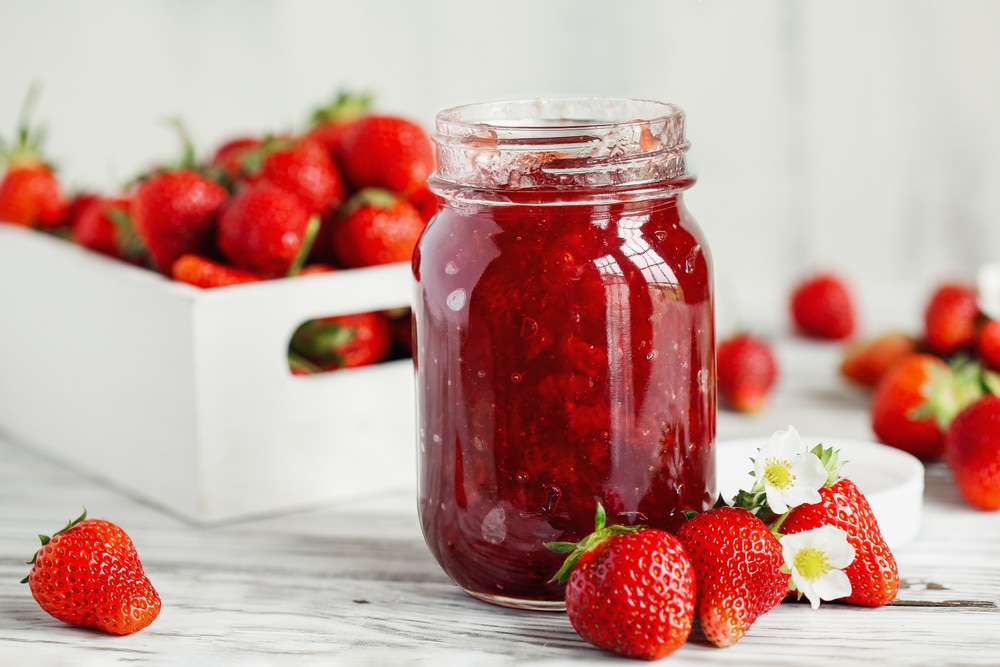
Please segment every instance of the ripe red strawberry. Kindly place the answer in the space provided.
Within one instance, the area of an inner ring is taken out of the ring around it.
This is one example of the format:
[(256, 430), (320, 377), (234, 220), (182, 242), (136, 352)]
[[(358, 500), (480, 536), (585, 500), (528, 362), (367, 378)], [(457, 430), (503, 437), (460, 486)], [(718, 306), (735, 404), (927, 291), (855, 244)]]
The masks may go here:
[(82, 205), (72, 226), (72, 235), (74, 240), (81, 245), (97, 252), (138, 264), (144, 264), (148, 258), (145, 246), (134, 230), (129, 214), (130, 202), (126, 197), (102, 197), (98, 196), (90, 199)]
[(130, 212), (135, 229), (147, 247), (157, 269), (168, 276), (176, 259), (185, 253), (210, 254), (213, 244), (217, 216), (228, 195), (222, 186), (197, 172), (188, 169), (159, 172), (141, 182), (132, 197)]
[(414, 189), (408, 193), (406, 197), (407, 201), (417, 209), (425, 223), (430, 221), (439, 209), (440, 202), (437, 196), (431, 189), (426, 186), (422, 186)]
[(856, 316), (854, 300), (850, 290), (842, 278), (833, 274), (818, 274), (798, 284), (792, 293), (790, 306), (791, 316), (799, 332), (811, 337), (830, 340), (840, 340), (848, 338), (854, 333), (856, 325)]
[(883, 537), (876, 518), (866, 498), (852, 481), (843, 477), (831, 485), (820, 489), (821, 499), (819, 503), (798, 505), (792, 509), (780, 528), (781, 534), (794, 534), (829, 524), (847, 532), (847, 541), (855, 550), (854, 560), (843, 570), (852, 585), (852, 593), (841, 600), (848, 603), (872, 607), (888, 604), (895, 599), (899, 586), (898, 568), (895, 558)]
[(6, 171), (0, 179), (0, 221), (34, 227), (56, 227), (64, 221), (69, 204), (63, 193), (55, 171), (44, 158), (41, 151), (44, 133), (30, 126), (30, 119), (37, 96), (37, 88), (32, 87), (29, 91), (23, 106), (19, 123), (16, 142), (9, 146), (4, 146), (0, 155), (0, 162), (5, 163)]
[(239, 136), (228, 140), (218, 146), (208, 162), (208, 169), (217, 173), (221, 180), (232, 187), (245, 177), (251, 155), (260, 150), (264, 142), (263, 138), (255, 136)]
[(937, 356), (918, 353), (907, 356), (895, 364), (876, 385), (870, 407), (871, 426), (874, 432), (883, 443), (899, 448), (923, 459), (932, 459), (940, 456), (943, 451), (943, 428), (940, 421), (950, 421), (950, 417), (937, 418), (933, 405), (948, 406), (959, 400), (955, 395), (955, 380), (951, 368)]
[(958, 283), (946, 283), (936, 288), (926, 307), (924, 314), (924, 327), (925, 343), (930, 351), (943, 356), (950, 356), (971, 345), (974, 340), (977, 319), (979, 315), (976, 289), (971, 286)]
[(717, 386), (719, 395), (723, 402), (740, 412), (753, 412), (763, 408), (778, 377), (778, 366), (772, 350), (768, 343), (747, 333), (741, 333), (720, 342), (717, 347)]
[(270, 278), (282, 277), (297, 270), (308, 253), (319, 223), (299, 197), (268, 181), (259, 181), (242, 187), (233, 197), (220, 216), (218, 230), (218, 244), (221, 251), (233, 266)]
[(321, 214), (341, 204), (346, 196), (340, 175), (329, 154), (319, 143), (307, 140), (293, 141), (278, 141), (265, 144), (263, 161), (259, 169), (248, 174), (250, 180), (266, 180), (300, 197), (311, 214)]
[(694, 516), (679, 529), (678, 536), (694, 568), (697, 585), (696, 616), (707, 639), (716, 646), (730, 646), (740, 640), (759, 617), (779, 604), (788, 593), (790, 574), (781, 570), (784, 563), (781, 544), (763, 521), (745, 508), (723, 506)]
[(214, 288), (262, 281), (263, 277), (257, 274), (232, 267), (198, 255), (186, 254), (177, 259), (172, 268), (172, 277), (176, 280), (202, 288)]
[(370, 114), (351, 123), (341, 138), (337, 161), (347, 181), (354, 190), (372, 187), (384, 188), (399, 193), (406, 193), (415, 188), (425, 184), (435, 165), (435, 151), (429, 136), (420, 125), (408, 120), (393, 116)]
[(605, 527), (604, 510), (599, 507), (595, 532), (578, 544), (556, 543), (548, 545), (556, 551), (571, 552), (566, 563), (556, 576), (557, 581), (566, 581), (566, 612), (571, 623), (581, 638), (598, 647), (626, 656), (651, 660), (669, 655), (685, 642), (692, 629), (696, 591), (695, 572), (680, 541), (669, 533), (656, 529), (616, 526)]
[(993, 371), (1000, 372), (1000, 320), (986, 319), (977, 330), (975, 342), (976, 353), (983, 366)]
[(8, 168), (0, 181), (0, 221), (33, 227), (56, 227), (63, 219), (66, 212), (67, 204), (55, 173), (52, 168), (40, 161), (30, 161), (23, 158), (10, 159)]
[(910, 335), (900, 332), (886, 332), (870, 340), (860, 341), (849, 345), (845, 348), (839, 369), (842, 376), (858, 384), (868, 387), (874, 387), (885, 373), (900, 360), (918, 351), (917, 342)]
[(952, 470), (958, 490), (966, 501), (972, 506), (984, 510), (1000, 510), (1000, 396), (987, 394), (968, 406), (954, 418), (945, 435), (945, 457)]
[(338, 152), (344, 135), (352, 123), (368, 114), (370, 110), (372, 99), (370, 95), (364, 94), (356, 95), (341, 91), (329, 105), (316, 109), (313, 113), (311, 119), (311, 126), (305, 136), (323, 146), (334, 159)]
[(50, 538), (41, 535), (42, 546), (30, 562), (33, 566), (28, 576), (22, 582), (28, 584), (34, 598), (45, 612), (70, 625), (92, 628), (118, 635), (130, 634), (148, 626), (159, 615), (161, 600), (145, 573), (132, 541), (120, 527), (105, 520), (87, 519), (84, 513)]
[(341, 219), (334, 224), (331, 231), (331, 244), (334, 257), (345, 267), (354, 268), (406, 261), (410, 261), (417, 242), (426, 224), (419, 213), (406, 201), (394, 193), (381, 189), (370, 188), (361, 191), (352, 197), (344, 207)]
[(380, 362), (387, 358), (392, 345), (392, 329), (389, 321), (383, 314), (376, 312), (362, 313), (314, 319), (304, 323), (294, 332), (290, 342), (290, 351), (323, 370), (358, 367)]

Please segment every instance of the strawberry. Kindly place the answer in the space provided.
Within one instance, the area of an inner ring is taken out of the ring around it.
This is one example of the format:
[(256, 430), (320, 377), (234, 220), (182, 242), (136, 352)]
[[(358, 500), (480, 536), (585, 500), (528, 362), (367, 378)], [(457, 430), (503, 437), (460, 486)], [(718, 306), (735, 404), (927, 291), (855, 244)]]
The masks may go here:
[(570, 622), (581, 638), (598, 647), (626, 656), (651, 660), (668, 655), (684, 644), (692, 629), (696, 591), (695, 572), (680, 541), (665, 531), (635, 526), (605, 526), (606, 515), (599, 504), (594, 533), (578, 543), (550, 542), (549, 547), (558, 552), (571, 554), (553, 579), (566, 582), (566, 611)]
[(137, 264), (144, 264), (147, 260), (147, 250), (135, 231), (128, 213), (130, 205), (129, 199), (124, 197), (94, 197), (82, 205), (72, 227), (73, 239), (81, 245), (97, 252)]
[(977, 293), (974, 287), (959, 283), (946, 283), (936, 288), (926, 306), (924, 314), (924, 333), (926, 346), (931, 352), (945, 357), (953, 355), (973, 343), (979, 310), (977, 303)]
[(263, 277), (257, 274), (232, 267), (195, 254), (184, 254), (173, 263), (171, 274), (174, 279), (183, 282), (202, 288), (214, 288), (262, 281)]
[(85, 512), (51, 537), (41, 536), (42, 546), (29, 563), (33, 567), (22, 583), (28, 583), (31, 593), (42, 609), (54, 617), (71, 625), (91, 628), (118, 635), (130, 634), (146, 627), (159, 615), (161, 600), (144, 571), (132, 541), (120, 527), (105, 520), (87, 518)]
[(768, 343), (747, 333), (741, 333), (720, 342), (717, 347), (717, 386), (720, 398), (736, 410), (742, 412), (754, 412), (763, 408), (777, 379), (778, 373), (778, 366), (772, 350)]
[(41, 151), (44, 136), (42, 132), (32, 130), (28, 121), (36, 96), (36, 88), (31, 88), (25, 101), (19, 126), (17, 143), (9, 147), (3, 146), (0, 157), (6, 164), (6, 170), (0, 182), (0, 220), (24, 226), (37, 227), (54, 227), (62, 223), (69, 207), (54, 169), (42, 156)]
[(325, 148), (333, 159), (339, 150), (345, 133), (352, 123), (368, 114), (370, 110), (372, 99), (370, 95), (365, 94), (355, 95), (341, 91), (329, 105), (316, 109), (313, 113), (311, 119), (311, 126), (304, 135), (309, 139), (317, 142)]
[(409, 120), (393, 116), (369, 114), (351, 123), (342, 136), (337, 154), (337, 162), (350, 186), (355, 190), (371, 187), (381, 188), (404, 194), (424, 184), (434, 168), (435, 158), (434, 148), (429, 136), (421, 126)]
[(315, 319), (304, 323), (293, 333), (290, 343), (291, 352), (323, 370), (358, 367), (382, 361), (388, 357), (392, 344), (392, 329), (389, 321), (383, 314), (375, 312), (362, 313)]
[(299, 197), (268, 181), (259, 181), (245, 186), (236, 193), (221, 214), (218, 227), (218, 244), (221, 251), (233, 266), (269, 278), (281, 277), (296, 272), (308, 254), (319, 223)]
[(1000, 510), (1000, 395), (986, 394), (960, 412), (951, 423), (945, 435), (945, 458), (952, 470), (958, 490), (964, 499), (973, 507), (984, 510)]
[(167, 275), (177, 258), (187, 253), (208, 254), (212, 248), (217, 216), (228, 195), (222, 186), (194, 170), (180, 169), (159, 172), (141, 182), (131, 198), (130, 213), (135, 229), (147, 247), (156, 268)]
[(981, 363), (989, 370), (1000, 372), (1000, 320), (986, 318), (977, 329), (975, 340), (975, 350)]
[(278, 141), (265, 143), (263, 160), (259, 170), (249, 172), (249, 180), (266, 180), (300, 197), (311, 214), (320, 214), (343, 203), (345, 192), (340, 175), (329, 154), (318, 142), (306, 140), (296, 141)]
[(789, 589), (790, 574), (781, 570), (784, 563), (781, 544), (765, 523), (751, 512), (739, 507), (721, 506), (696, 515), (684, 523), (677, 534), (694, 568), (697, 585), (697, 594), (695, 612), (706, 638), (714, 645), (724, 647), (734, 644), (742, 638), (757, 619), (782, 601)]
[(221, 181), (232, 187), (245, 177), (247, 164), (255, 153), (260, 150), (264, 142), (263, 138), (255, 136), (238, 136), (225, 141), (217, 147), (208, 161), (207, 169), (215, 173)]
[(917, 341), (907, 333), (893, 331), (881, 334), (874, 338), (849, 344), (844, 350), (839, 369), (841, 375), (854, 383), (867, 387), (873, 388), (887, 371), (900, 360), (918, 351)]
[(440, 202), (436, 194), (427, 186), (422, 186), (411, 190), (406, 196), (407, 201), (417, 209), (425, 223), (430, 221), (437, 211), (440, 205)]
[(894, 365), (880, 380), (875, 388), (870, 407), (871, 427), (883, 443), (899, 448), (925, 460), (938, 457), (943, 453), (943, 430), (954, 416), (978, 394), (978, 385), (969, 378), (971, 369), (964, 370), (961, 378), (957, 378), (951, 367), (938, 357), (923, 352), (907, 356)]
[(855, 332), (856, 320), (854, 300), (851, 292), (844, 280), (835, 274), (826, 273), (813, 276), (799, 283), (792, 292), (790, 310), (793, 321), (800, 333), (813, 338), (832, 340), (841, 340), (849, 337)]
[(781, 533), (787, 535), (828, 525), (841, 529), (847, 533), (847, 541), (855, 550), (854, 560), (843, 570), (851, 584), (851, 594), (841, 600), (847, 603), (871, 607), (882, 606), (893, 601), (897, 595), (899, 584), (898, 567), (894, 556), (883, 538), (876, 518), (866, 498), (852, 481), (846, 478), (840, 478), (831, 485), (825, 486), (819, 490), (821, 499), (818, 503), (799, 505), (793, 508), (780, 526)]
[(0, 221), (33, 227), (51, 227), (59, 224), (65, 214), (67, 205), (62, 193), (56, 176), (52, 168), (41, 162), (29, 162), (22, 158), (10, 160), (8, 169), (0, 182)]
[(404, 199), (387, 190), (368, 188), (357, 193), (348, 201), (343, 210), (341, 219), (335, 223), (331, 231), (331, 242), (333, 255), (344, 267), (354, 268), (406, 261), (410, 261), (417, 242), (426, 224), (417, 210)]

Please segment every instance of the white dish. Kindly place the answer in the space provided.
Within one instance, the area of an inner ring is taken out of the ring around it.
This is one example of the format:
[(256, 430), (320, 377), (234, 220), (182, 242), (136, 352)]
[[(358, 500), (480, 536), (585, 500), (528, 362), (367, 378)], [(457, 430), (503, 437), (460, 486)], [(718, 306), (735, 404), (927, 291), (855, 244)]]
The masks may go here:
[[(801, 436), (802, 441), (812, 446), (818, 443), (839, 449), (843, 462), (842, 475), (852, 480), (866, 497), (877, 519), (883, 536), (890, 547), (895, 549), (914, 538), (920, 526), (924, 485), (924, 467), (918, 459), (900, 450), (870, 441), (830, 437)], [(755, 457), (759, 449), (768, 442), (769, 438), (749, 438), (716, 443), (717, 479), (720, 492), (728, 502), (741, 489), (749, 489), (753, 483), (751, 459)]]

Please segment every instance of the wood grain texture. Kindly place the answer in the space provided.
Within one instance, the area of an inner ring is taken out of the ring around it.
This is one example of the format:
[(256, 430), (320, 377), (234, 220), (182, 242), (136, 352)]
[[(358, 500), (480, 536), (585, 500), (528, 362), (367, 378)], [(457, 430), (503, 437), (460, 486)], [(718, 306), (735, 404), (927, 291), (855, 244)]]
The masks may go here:
[[(622, 664), (621, 659), (590, 647), (577, 638), (563, 613), (517, 612), (469, 599), (447, 579), (424, 547), (410, 492), (357, 500), (303, 512), (208, 528), (190, 525), (38, 455), (29, 445), (0, 438), (0, 662), (5, 665), (321, 665), (546, 665)], [(918, 538), (896, 550), (902, 582), (897, 602), (876, 610), (827, 603), (814, 612), (806, 604), (784, 603), (760, 619), (740, 643), (728, 649), (711, 648), (698, 634), (663, 664), (744, 666), (877, 664), (892, 665), (1000, 665), (1000, 513), (981, 513), (964, 506), (943, 463), (927, 468), (924, 513)], [(72, 628), (45, 615), (20, 583), (40, 532), (55, 530), (78, 511), (82, 503), (94, 515), (117, 521), (132, 535), (147, 571), (165, 601), (161, 615), (146, 631), (120, 638)], [(829, 373), (830, 347), (785, 340), (779, 347), (781, 355), (795, 362), (766, 413), (750, 416), (720, 413), (721, 439), (765, 434), (790, 423), (805, 432), (865, 438), (864, 403)]]

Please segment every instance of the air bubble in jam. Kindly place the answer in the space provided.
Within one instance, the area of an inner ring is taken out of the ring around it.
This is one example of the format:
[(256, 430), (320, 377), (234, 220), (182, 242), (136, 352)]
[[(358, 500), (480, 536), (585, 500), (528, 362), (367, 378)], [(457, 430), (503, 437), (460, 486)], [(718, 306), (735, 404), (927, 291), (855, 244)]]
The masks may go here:
[(505, 510), (501, 507), (494, 507), (484, 518), (481, 527), (481, 534), (484, 540), (492, 544), (500, 544), (505, 540), (507, 535), (506, 516)]
[(701, 253), (701, 249), (700, 245), (695, 245), (688, 254), (685, 260), (684, 269), (686, 273), (690, 274), (694, 272), (697, 266), (698, 257)]
[(536, 335), (538, 331), (538, 326), (537, 321), (529, 317), (525, 317), (522, 322), (521, 329), (521, 338), (527, 339)]
[(465, 305), (467, 297), (466, 290), (459, 288), (451, 292), (446, 299), (447, 306), (454, 311), (460, 311)]
[(514, 384), (518, 384), (522, 381), (523, 377), (520, 373), (515, 373), (510, 374), (510, 381)]

